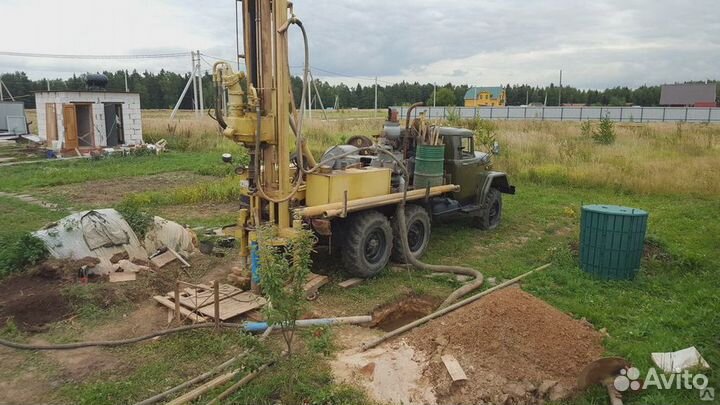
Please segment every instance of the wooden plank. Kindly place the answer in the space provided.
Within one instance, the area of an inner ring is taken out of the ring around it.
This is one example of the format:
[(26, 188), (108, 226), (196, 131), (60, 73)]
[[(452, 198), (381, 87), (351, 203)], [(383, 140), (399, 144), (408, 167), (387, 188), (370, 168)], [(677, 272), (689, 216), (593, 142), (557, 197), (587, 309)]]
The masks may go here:
[[(262, 307), (267, 303), (266, 299), (250, 292), (244, 292), (240, 294), (220, 301), (220, 319), (223, 321), (250, 311)], [(198, 309), (199, 312), (209, 317), (214, 318), (214, 304), (209, 304)]]
[(167, 405), (181, 405), (192, 401), (211, 389), (224, 385), (235, 377), (241, 369), (237, 369), (224, 374), (223, 374), (184, 394), (167, 403)]
[(151, 263), (153, 263), (157, 268), (161, 268), (168, 264), (169, 263), (175, 260), (177, 260), (176, 256), (171, 252), (169, 250), (165, 252), (150, 259)]
[(171, 248), (168, 247), (168, 251), (172, 254), (187, 267), (190, 267), (190, 263), (187, 262), (181, 255)]
[(312, 274), (309, 280), (305, 283), (304, 287), (303, 287), (307, 297), (311, 297), (315, 295), (319, 289), (321, 287), (329, 282), (329, 277), (322, 275)]
[(110, 273), (109, 274), (109, 282), (113, 283), (118, 282), (135, 281), (136, 279), (136, 273), (132, 272), (112, 272)]
[[(185, 288), (180, 296), (180, 303), (188, 308), (195, 309), (214, 303), (214, 300), (212, 288)], [(243, 290), (228, 284), (222, 284), (219, 286), (220, 290), (220, 301), (237, 295), (243, 292)]]
[[(186, 308), (182, 307), (180, 309), (181, 314), (187, 317), (194, 322), (200, 323), (208, 320), (203, 316), (195, 313)], [(175, 303), (171, 300), (165, 297), (161, 296), (154, 296), (153, 299), (162, 305), (175, 311)]]
[(351, 278), (337, 284), (342, 288), (349, 288), (357, 285), (363, 282), (365, 280), (361, 278)]
[(453, 381), (467, 380), (467, 377), (464, 371), (455, 357), (449, 354), (440, 356)]

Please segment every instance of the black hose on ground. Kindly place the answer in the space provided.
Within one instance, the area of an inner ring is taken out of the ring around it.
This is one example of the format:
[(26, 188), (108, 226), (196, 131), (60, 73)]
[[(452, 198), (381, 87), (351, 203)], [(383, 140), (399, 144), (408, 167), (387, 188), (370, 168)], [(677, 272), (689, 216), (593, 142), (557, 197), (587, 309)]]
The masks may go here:
[[(196, 329), (202, 329), (213, 328), (217, 325), (213, 323), (207, 323), (205, 324), (196, 324), (183, 326), (155, 332), (149, 334), (127, 339), (103, 341), (98, 341), (80, 342), (61, 344), (26, 344), (0, 339), (0, 346), (3, 346), (20, 350), (68, 350), (91, 347), (113, 347), (136, 343), (157, 337)], [(218, 324), (224, 328), (243, 328), (245, 325), (238, 323), (222, 323)]]
[(435, 265), (424, 263), (419, 260), (411, 253), (407, 236), (408, 228), (405, 216), (405, 206), (407, 199), (407, 187), (409, 180), (409, 171), (403, 162), (390, 152), (376, 146), (359, 149), (372, 149), (390, 156), (398, 165), (402, 170), (404, 179), (403, 186), (403, 197), (401, 201), (397, 206), (396, 215), (400, 227), (400, 237), (402, 244), (402, 248), (407, 261), (414, 267), (424, 270), (443, 273), (459, 274), (474, 277), (473, 282), (465, 285), (452, 292), (439, 307), (438, 309), (444, 308), (456, 301), (461, 297), (481, 287), (484, 280), (482, 273), (472, 268), (459, 266)]

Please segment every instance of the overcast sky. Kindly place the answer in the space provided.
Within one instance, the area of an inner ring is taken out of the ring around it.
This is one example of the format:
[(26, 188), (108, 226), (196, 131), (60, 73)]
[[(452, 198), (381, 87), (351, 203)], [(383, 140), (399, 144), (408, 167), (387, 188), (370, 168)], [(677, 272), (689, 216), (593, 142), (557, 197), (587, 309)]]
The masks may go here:
[[(582, 88), (629, 86), (691, 80), (720, 79), (720, 5), (717, 0), (598, 0), (588, 1), (552, 0), (415, 0), (399, 1), (377, 0), (294, 0), (296, 13), (305, 23), (310, 38), (311, 60), (316, 78), (337, 82), (371, 84), (367, 78), (378, 76), (382, 83), (405, 80), (427, 82), (490, 85), (525, 83), (543, 85), (558, 81), (559, 70), (563, 69), (563, 83)], [(233, 59), (235, 52), (234, 0), (0, 0), (2, 23), (0, 51), (75, 54), (138, 54), (180, 52), (196, 49), (211, 56)], [(0, 72), (24, 70), (33, 78), (65, 77), (90, 71), (124, 69), (190, 71), (190, 53), (184, 58), (153, 60), (101, 60), (20, 58), (0, 55)], [(291, 66), (302, 64), (299, 31), (293, 29)]]

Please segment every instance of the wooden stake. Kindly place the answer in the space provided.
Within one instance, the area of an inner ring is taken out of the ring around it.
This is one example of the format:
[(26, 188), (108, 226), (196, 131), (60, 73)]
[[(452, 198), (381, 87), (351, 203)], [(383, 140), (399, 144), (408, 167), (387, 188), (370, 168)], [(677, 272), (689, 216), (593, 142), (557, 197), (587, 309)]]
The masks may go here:
[(174, 294), (175, 314), (177, 323), (181, 323), (182, 322), (181, 318), (180, 305), (180, 282), (176, 281), (175, 289)]
[(214, 301), (214, 306), (215, 324), (218, 331), (220, 327), (220, 302), (219, 287), (219, 283), (216, 279), (213, 283)]

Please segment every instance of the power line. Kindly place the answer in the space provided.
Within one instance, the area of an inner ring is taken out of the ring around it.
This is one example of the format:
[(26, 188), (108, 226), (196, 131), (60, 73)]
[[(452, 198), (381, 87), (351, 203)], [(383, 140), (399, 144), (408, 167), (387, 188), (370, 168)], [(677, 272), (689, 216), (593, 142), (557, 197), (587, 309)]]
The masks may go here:
[(25, 53), (19, 52), (0, 51), (0, 56), (23, 57), (61, 59), (104, 59), (102, 60), (115, 59), (121, 60), (124, 59), (151, 59), (172, 58), (187, 57), (187, 52), (147, 54), (123, 55), (86, 55), (64, 54)]

